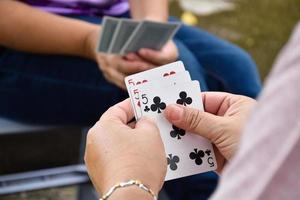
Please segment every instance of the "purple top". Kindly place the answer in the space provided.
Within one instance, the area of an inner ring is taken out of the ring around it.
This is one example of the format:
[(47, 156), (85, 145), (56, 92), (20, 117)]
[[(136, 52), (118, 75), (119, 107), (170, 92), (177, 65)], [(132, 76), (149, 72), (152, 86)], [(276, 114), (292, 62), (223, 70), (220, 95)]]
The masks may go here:
[(67, 15), (81, 15), (98, 16), (109, 15), (113, 16), (122, 14), (129, 10), (129, 5), (128, 0), (21, 0), (19, 1), (24, 2), (38, 8), (42, 9), (42, 10), (58, 14)]

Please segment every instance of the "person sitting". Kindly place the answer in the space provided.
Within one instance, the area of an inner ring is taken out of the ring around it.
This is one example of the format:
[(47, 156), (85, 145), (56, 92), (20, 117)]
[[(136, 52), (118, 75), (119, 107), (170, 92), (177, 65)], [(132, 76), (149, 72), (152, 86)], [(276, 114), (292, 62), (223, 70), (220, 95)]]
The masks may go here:
[[(296, 29), (294, 35), (279, 57), (262, 93), (257, 103), (253, 99), (243, 96), (219, 92), (206, 92), (202, 93), (205, 111), (200, 111), (196, 109), (177, 105), (168, 105), (164, 113), (167, 119), (176, 126), (209, 139), (216, 146), (215, 150), (218, 167), (217, 172), (222, 176), (218, 189), (210, 199), (215, 200), (241, 200), (255, 200), (298, 199), (300, 195), (298, 188), (300, 181), (298, 176), (300, 169), (299, 153), (300, 149), (300, 105), (298, 87), (300, 83), (300, 23)], [(128, 99), (108, 109), (101, 117), (88, 134), (85, 159), (90, 177), (99, 194), (108, 194), (108, 199), (153, 199), (158, 193), (163, 185), (167, 167), (164, 148), (159, 131), (154, 121), (145, 117), (135, 123), (127, 124), (133, 118), (133, 112)], [(122, 185), (111, 193), (106, 193), (114, 184), (134, 179), (127, 183), (129, 187)], [(142, 187), (134, 187), (135, 184)]]
[[(0, 0), (0, 47), (0, 94), (0, 116), (23, 122), (39, 124), (89, 126), (98, 120), (98, 114), (103, 112), (110, 106), (128, 97), (124, 89), (124, 77), (131, 74), (172, 62), (178, 59), (182, 60), (194, 80), (200, 80), (202, 91), (224, 91), (256, 97), (261, 88), (260, 79), (254, 62), (246, 52), (236, 46), (213, 35), (199, 28), (183, 25), (173, 39), (165, 45), (161, 51), (154, 51), (150, 49), (142, 49), (138, 52), (122, 56), (112, 55), (95, 52), (101, 30), (101, 20), (104, 15), (131, 18), (138, 20), (149, 20), (163, 22), (168, 21), (168, 0), (93, 0), (75, 0), (71, 1), (61, 0), (22, 0), (18, 1), (6, 0)], [(185, 197), (195, 185), (195, 181), (199, 182), (199, 178), (193, 177), (194, 181), (188, 180), (177, 180), (166, 183), (165, 188), (169, 194), (178, 199)], [(205, 184), (207, 194), (190, 195), (192, 196), (209, 196), (217, 182), (215, 175), (211, 174), (203, 178), (211, 180), (212, 184)], [(169, 19), (174, 22), (174, 17)], [(181, 185), (185, 182), (186, 186)], [(176, 189), (180, 186), (180, 190)]]
[(47, 1), (29, 0), (14, 1), (10, 0), (1, 0), (0, 5), (0, 92), (5, 93), (0, 99), (0, 116), (28, 123), (90, 125), (98, 120), (98, 114), (103, 112), (110, 106), (126, 98), (124, 80), (125, 76), (181, 59), (194, 80), (199, 80), (204, 91), (211, 90), (219, 91), (221, 90), (256, 97), (262, 87), (254, 62), (245, 51), (198, 28), (189, 26), (183, 25), (175, 36), (161, 51), (154, 51), (150, 49), (142, 49), (138, 52), (122, 56), (103, 54), (95, 51), (101, 29), (101, 20), (104, 15), (119, 17), (130, 17), (137, 20), (148, 20), (164, 22), (168, 21), (168, 0), (162, 0), (132, 0), (128, 1), (124, 0), (97, 0), (93, 1), (83, 0), (68, 1), (60, 0), (51, 0)]

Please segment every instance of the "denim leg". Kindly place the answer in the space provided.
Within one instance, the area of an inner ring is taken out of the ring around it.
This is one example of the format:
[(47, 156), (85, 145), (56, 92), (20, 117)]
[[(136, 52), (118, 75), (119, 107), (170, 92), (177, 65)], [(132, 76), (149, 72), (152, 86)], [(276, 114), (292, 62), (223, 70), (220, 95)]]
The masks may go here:
[(20, 121), (32, 123), (55, 124), (59, 124), (90, 125), (97, 121), (103, 112), (109, 107), (122, 100), (127, 97), (126, 92), (107, 82), (100, 72), (96, 63), (89, 60), (76, 57), (48, 55), (39, 55), (14, 51), (12, 50), (5, 50), (0, 56), (0, 115), (9, 118)]
[[(192, 52), (204, 69), (206, 74), (206, 80), (210, 91), (211, 90), (220, 90), (248, 96), (255, 98), (261, 90), (261, 81), (255, 64), (248, 53), (236, 46), (209, 33), (194, 27), (183, 25), (175, 36), (176, 39), (181, 41)], [(222, 87), (220, 89), (220, 84), (216, 84), (216, 82), (221, 83)]]
[(206, 81), (204, 75), (204, 71), (202, 67), (199, 63), (196, 58), (190, 50), (179, 40), (177, 40), (175, 39), (174, 41), (178, 49), (179, 53), (179, 60), (181, 60), (184, 64), (187, 71), (189, 71), (192, 80), (197, 80), (200, 82), (201, 88), (202, 91), (206, 91), (208, 90)]

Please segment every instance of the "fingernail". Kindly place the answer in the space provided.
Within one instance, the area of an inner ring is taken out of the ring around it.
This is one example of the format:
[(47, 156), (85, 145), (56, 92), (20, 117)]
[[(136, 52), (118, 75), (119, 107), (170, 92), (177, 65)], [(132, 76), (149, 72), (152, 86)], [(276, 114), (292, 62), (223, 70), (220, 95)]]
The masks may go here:
[(166, 114), (167, 114), (168, 119), (172, 121), (178, 121), (183, 118), (184, 111), (182, 107), (178, 105), (174, 104), (174, 105), (167, 106), (169, 107)]
[(145, 49), (141, 49), (140, 52), (142, 54), (146, 54), (147, 52), (147, 50)]

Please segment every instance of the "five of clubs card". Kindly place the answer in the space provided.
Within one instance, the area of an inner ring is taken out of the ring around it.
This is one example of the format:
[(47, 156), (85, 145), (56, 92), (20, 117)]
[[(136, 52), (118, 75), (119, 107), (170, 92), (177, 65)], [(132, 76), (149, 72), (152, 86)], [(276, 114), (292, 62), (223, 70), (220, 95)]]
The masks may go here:
[(135, 114), (135, 118), (138, 120), (143, 116), (148, 116), (155, 120), (158, 127), (165, 147), (168, 166), (166, 180), (174, 179), (210, 171), (216, 170), (217, 166), (216, 160), (212, 145), (208, 140), (200, 136), (185, 131), (171, 124), (164, 116), (164, 111), (167, 105), (172, 104), (178, 104), (197, 109), (203, 110), (203, 106), (200, 91), (201, 93), (200, 86), (198, 81), (192, 81), (190, 75), (185, 69), (185, 68), (181, 60), (173, 63), (135, 74), (129, 76), (125, 78), (125, 82), (131, 101), (132, 106)]

